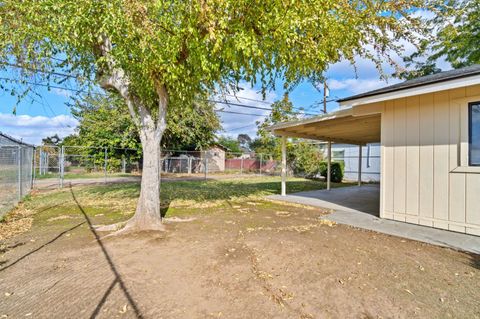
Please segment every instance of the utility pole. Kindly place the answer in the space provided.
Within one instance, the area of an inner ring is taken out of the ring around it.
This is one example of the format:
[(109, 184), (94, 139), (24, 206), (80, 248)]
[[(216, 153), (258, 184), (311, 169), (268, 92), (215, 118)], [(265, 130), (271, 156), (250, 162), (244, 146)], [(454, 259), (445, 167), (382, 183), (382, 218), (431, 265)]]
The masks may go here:
[(327, 98), (329, 94), (328, 93), (328, 88), (327, 83), (325, 78), (323, 85), (324, 83), (323, 98), (323, 113), (326, 114), (327, 112)]

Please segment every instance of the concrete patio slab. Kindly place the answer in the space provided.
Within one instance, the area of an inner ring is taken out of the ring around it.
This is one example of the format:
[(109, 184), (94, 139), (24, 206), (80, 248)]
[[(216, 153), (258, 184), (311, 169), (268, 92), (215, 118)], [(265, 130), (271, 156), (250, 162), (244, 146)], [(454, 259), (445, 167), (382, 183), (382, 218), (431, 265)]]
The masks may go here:
[(278, 200), (284, 200), (291, 202), (330, 209), (335, 210), (339, 210), (347, 212), (357, 212), (370, 214), (375, 216), (379, 216), (380, 188), (378, 184), (366, 184), (359, 187), (358, 186), (334, 188), (329, 191), (327, 190), (320, 190), (294, 193), (283, 197), (279, 195), (273, 195), (269, 197)]
[(360, 187), (356, 186), (333, 189), (329, 191), (325, 190), (297, 193), (285, 196), (276, 195), (268, 196), (270, 199), (297, 203), (306, 205), (331, 209), (332, 213), (323, 218), (342, 224), (418, 241), (440, 246), (447, 247), (472, 253), (480, 254), (480, 237), (472, 235), (465, 234), (402, 222), (384, 219), (377, 217), (379, 209), (379, 190), (378, 185), (365, 185)]

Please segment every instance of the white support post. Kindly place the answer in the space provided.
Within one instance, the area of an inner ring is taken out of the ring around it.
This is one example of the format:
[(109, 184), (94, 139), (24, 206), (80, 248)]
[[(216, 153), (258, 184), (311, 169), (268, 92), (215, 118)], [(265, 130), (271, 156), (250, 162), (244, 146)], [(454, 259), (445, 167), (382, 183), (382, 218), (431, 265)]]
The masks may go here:
[(359, 152), (358, 169), (358, 186), (361, 186), (362, 182), (362, 145), (359, 145)]
[(328, 141), (328, 150), (327, 169), (327, 190), (330, 190), (331, 188), (331, 153), (332, 155), (331, 148), (331, 141)]
[(282, 135), (281, 148), (282, 155), (281, 166), (281, 196), (286, 196), (286, 182), (287, 166), (287, 162), (286, 157), (287, 159), (286, 152), (286, 137)]
[(241, 156), (241, 161), (240, 174), (243, 175), (243, 168), (244, 162), (243, 153)]

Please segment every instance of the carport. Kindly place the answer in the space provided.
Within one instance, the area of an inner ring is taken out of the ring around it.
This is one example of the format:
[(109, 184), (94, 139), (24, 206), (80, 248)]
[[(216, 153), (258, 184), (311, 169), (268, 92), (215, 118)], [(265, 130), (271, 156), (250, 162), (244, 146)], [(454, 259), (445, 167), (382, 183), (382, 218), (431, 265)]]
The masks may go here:
[(330, 172), (331, 168), (331, 160), (332, 154), (331, 149), (332, 143), (345, 143), (359, 146), (359, 155), (358, 186), (361, 186), (362, 147), (369, 143), (380, 142), (381, 134), (381, 115), (378, 108), (368, 108), (360, 110), (356, 108), (349, 108), (320, 116), (303, 120), (276, 124), (269, 128), (273, 134), (282, 138), (282, 171), (281, 169), (282, 180), (281, 195), (286, 197), (286, 183), (287, 163), (286, 138), (291, 137), (302, 138), (314, 140), (326, 141), (328, 146), (327, 153), (327, 191), (331, 190)]

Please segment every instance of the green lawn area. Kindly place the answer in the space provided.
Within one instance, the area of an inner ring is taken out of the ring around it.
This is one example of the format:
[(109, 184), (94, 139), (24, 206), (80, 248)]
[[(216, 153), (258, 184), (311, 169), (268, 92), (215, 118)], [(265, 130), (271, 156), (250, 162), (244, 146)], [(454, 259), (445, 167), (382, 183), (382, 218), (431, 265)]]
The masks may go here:
[[(74, 173), (66, 172), (64, 175), (64, 179), (74, 179), (97, 178), (104, 178), (105, 176), (104, 172), (88, 172)], [(59, 173), (54, 172), (56, 173), (49, 172), (49, 173), (41, 175), (38, 174), (34, 177), (37, 179), (42, 179), (59, 178)], [(125, 173), (114, 173), (108, 172), (106, 177), (122, 177), (139, 176), (135, 174)]]
[[(162, 213), (167, 216), (182, 215), (197, 212), (198, 208), (202, 208), (202, 213), (208, 213), (208, 207), (216, 207), (239, 201), (260, 199), (264, 196), (280, 193), (280, 177), (256, 177), (254, 178), (213, 180), (205, 181), (186, 181), (164, 182), (161, 186), (161, 197)], [(140, 193), (140, 185), (136, 183), (121, 183), (117, 184), (78, 186), (74, 186), (75, 196), (94, 214), (102, 214), (110, 217), (112, 222), (124, 219), (134, 212), (137, 199)], [(29, 210), (40, 211), (46, 210), (40, 219), (49, 218), (61, 211), (66, 211), (66, 208), (73, 208), (72, 196), (68, 188), (62, 189), (32, 196), (25, 200), (24, 207)], [(298, 178), (289, 178), (287, 185), (287, 191), (291, 193), (311, 190), (324, 189), (326, 185), (321, 181)], [(352, 184), (341, 183), (343, 184), (331, 184), (334, 187), (348, 186)]]
[[(162, 214), (167, 217), (195, 214), (206, 214), (222, 208), (227, 214), (233, 203), (244, 202), (248, 200), (263, 201), (264, 196), (280, 193), (280, 177), (262, 177), (198, 181), (184, 181), (164, 182), (161, 186), (161, 196)], [(118, 183), (118, 184), (74, 186), (73, 190), (77, 199), (82, 203), (88, 215), (94, 218), (96, 223), (106, 224), (125, 220), (133, 215), (140, 190), (140, 183)], [(76, 206), (69, 188), (65, 188), (42, 193), (38, 193), (27, 197), (21, 206), (21, 210), (28, 211), (33, 218), (33, 222), (42, 224), (46, 221), (50, 221), (61, 216), (67, 216), (71, 214), (78, 214)], [(322, 181), (299, 178), (288, 178), (287, 187), (287, 193), (323, 189), (327, 186)], [(335, 187), (348, 186), (352, 184), (343, 183), (331, 185)], [(59, 218), (55, 223), (62, 223), (63, 218)]]

